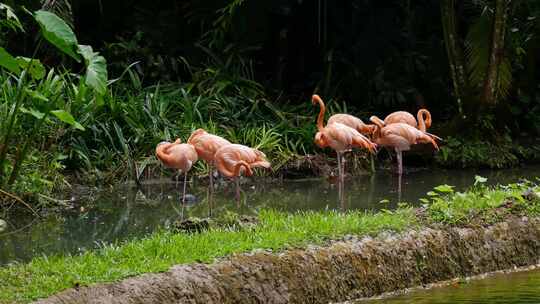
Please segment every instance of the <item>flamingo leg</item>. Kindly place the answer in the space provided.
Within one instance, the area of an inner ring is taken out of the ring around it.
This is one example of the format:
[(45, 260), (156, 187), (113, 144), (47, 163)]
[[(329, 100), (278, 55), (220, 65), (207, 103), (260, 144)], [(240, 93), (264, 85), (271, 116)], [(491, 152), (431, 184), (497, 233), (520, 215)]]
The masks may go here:
[(344, 172), (345, 168), (345, 159), (344, 154), (341, 154), (341, 167), (342, 165), (341, 171), (342, 181), (341, 179), (342, 184), (344, 184), (345, 170)]
[(402, 174), (398, 175), (398, 203), (401, 202), (402, 192), (402, 175), (400, 175)]
[(185, 205), (186, 188), (187, 184), (187, 172), (188, 171), (184, 172), (184, 179), (183, 190), (182, 201), (182, 205)]
[(341, 160), (341, 156), (340, 152), (337, 152), (338, 168), (338, 180), (340, 184), (342, 180), (342, 176), (341, 169), (342, 171)]
[(211, 162), (209, 165), (209, 182), (210, 196), (212, 196), (214, 191), (213, 178), (213, 165)]
[(206, 195), (207, 193), (208, 210), (208, 217), (212, 217), (213, 201), (213, 195), (211, 195), (210, 190), (210, 186), (208, 186)]
[(235, 178), (236, 192), (235, 196), (237, 203), (238, 207), (240, 203), (240, 188), (239, 177), (235, 177), (234, 180)]
[(344, 197), (344, 183), (341, 179), (338, 184), (338, 196), (340, 204), (342, 211), (345, 211), (346, 209)]
[(398, 174), (401, 175), (402, 175), (403, 171), (402, 162), (402, 151), (398, 149), (396, 149), (397, 158), (398, 166)]
[(375, 173), (376, 169), (375, 171), (375, 165), (374, 158), (373, 154), (370, 153), (369, 156), (370, 154), (370, 163), (371, 173)]

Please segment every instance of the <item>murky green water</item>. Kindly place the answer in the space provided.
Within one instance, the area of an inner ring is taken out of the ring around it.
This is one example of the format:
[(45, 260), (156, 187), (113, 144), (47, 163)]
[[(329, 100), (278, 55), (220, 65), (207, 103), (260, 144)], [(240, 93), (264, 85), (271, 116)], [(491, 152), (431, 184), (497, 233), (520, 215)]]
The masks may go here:
[[(135, 187), (123, 186), (110, 189), (90, 189), (84, 188), (74, 189), (71, 195), (74, 207), (59, 213), (53, 211), (48, 217), (32, 223), (33, 218), (7, 218), (8, 229), (0, 234), (0, 265), (17, 261), (27, 261), (33, 257), (46, 254), (77, 253), (109, 243), (144, 236), (161, 227), (167, 227), (174, 221), (182, 217), (192, 216), (205, 217), (209, 214), (207, 187), (201, 184), (189, 185), (188, 192), (196, 197), (197, 201), (189, 204), (183, 211), (180, 204), (180, 186), (169, 180), (147, 182), (140, 190)], [(519, 169), (495, 171), (437, 170), (421, 170), (410, 172), (402, 178), (400, 194), (398, 190), (398, 178), (387, 171), (379, 171), (376, 175), (357, 177), (347, 180), (343, 202), (338, 201), (337, 186), (324, 179), (290, 180), (269, 183), (262, 180), (243, 180), (243, 201), (240, 207), (234, 202), (234, 188), (232, 183), (221, 183), (216, 190), (214, 201), (213, 216), (228, 210), (245, 214), (252, 214), (263, 208), (274, 208), (286, 211), (337, 209), (365, 209), (373, 210), (396, 207), (399, 196), (404, 201), (415, 203), (435, 186), (446, 183), (457, 186), (457, 189), (464, 189), (472, 184), (476, 174), (488, 177), (490, 183), (503, 183), (516, 182), (519, 177), (533, 178), (540, 175), (540, 166)], [(389, 199), (389, 203), (379, 203), (384, 199)]]
[(457, 284), (445, 287), (434, 288), (429, 290), (421, 290), (412, 292), (408, 294), (386, 299), (361, 301), (354, 302), (354, 304), (452, 304), (460, 303), (481, 304), (495, 304), (499, 303), (512, 304), (536, 304), (540, 303), (540, 270), (521, 272), (509, 274), (499, 274), (480, 280), (473, 280), (464, 284)]

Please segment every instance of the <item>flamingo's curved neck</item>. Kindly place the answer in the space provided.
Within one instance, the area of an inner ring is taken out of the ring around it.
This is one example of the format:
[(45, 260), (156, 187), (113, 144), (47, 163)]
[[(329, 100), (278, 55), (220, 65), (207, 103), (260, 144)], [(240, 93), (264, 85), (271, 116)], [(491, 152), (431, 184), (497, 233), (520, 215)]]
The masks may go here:
[(312, 98), (312, 103), (314, 104), (318, 103), (320, 107), (320, 111), (317, 118), (317, 127), (318, 131), (322, 131), (323, 128), (324, 130), (324, 124), (323, 126), (325, 110), (325, 105), (321, 98), (317, 95), (313, 95)]
[(421, 131), (425, 132), (427, 128), (429, 128), (431, 125), (431, 116), (429, 111), (425, 109), (420, 109), (417, 114), (417, 117), (419, 128)]
[(207, 134), (207, 132), (203, 129), (197, 129), (191, 134), (187, 141), (187, 143), (188, 143), (192, 144), (196, 137), (201, 136), (199, 135)]
[(168, 144), (163, 144), (157, 147), (156, 152), (156, 156), (161, 160), (165, 162), (169, 162), (172, 161), (172, 157), (169, 152), (169, 149), (174, 145), (170, 143), (166, 143)]
[(234, 171), (234, 176), (240, 176), (240, 172), (242, 166), (243, 167), (245, 168), (245, 174), (246, 176), (250, 176), (252, 175), (252, 171), (248, 163), (244, 161), (237, 161), (239, 162), (235, 164)]
[(385, 122), (376, 116), (374, 115), (370, 117), (370, 121), (376, 125), (376, 129), (374, 133), (374, 135), (376, 138), (380, 137), (380, 134), (381, 130), (384, 126)]

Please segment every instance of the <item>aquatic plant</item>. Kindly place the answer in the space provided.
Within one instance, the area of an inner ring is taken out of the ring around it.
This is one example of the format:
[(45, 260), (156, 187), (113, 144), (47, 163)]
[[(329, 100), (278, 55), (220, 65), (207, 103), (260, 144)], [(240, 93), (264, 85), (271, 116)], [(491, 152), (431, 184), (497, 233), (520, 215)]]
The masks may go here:
[(434, 188), (434, 190), (427, 193), (428, 198), (420, 199), (424, 204), (426, 214), (430, 222), (456, 225), (457, 224), (469, 224), (476, 221), (487, 223), (494, 222), (506, 216), (511, 213), (520, 212), (524, 212), (531, 215), (539, 215), (540, 197), (536, 193), (538, 186), (531, 182), (525, 181), (504, 186), (496, 186), (492, 187), (486, 186), (487, 179), (480, 176), (476, 176), (474, 186), (466, 192), (456, 192), (451, 185), (441, 185)]

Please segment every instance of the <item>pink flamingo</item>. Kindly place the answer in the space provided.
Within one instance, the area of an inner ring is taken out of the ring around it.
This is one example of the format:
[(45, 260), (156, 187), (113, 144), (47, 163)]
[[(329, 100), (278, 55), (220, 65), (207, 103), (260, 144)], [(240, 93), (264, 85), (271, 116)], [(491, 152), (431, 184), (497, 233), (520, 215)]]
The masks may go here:
[(402, 167), (402, 151), (408, 151), (412, 145), (420, 143), (431, 143), (437, 151), (439, 149), (435, 139), (441, 139), (434, 135), (417, 129), (406, 123), (394, 123), (386, 125), (382, 120), (373, 115), (370, 119), (377, 127), (373, 137), (375, 143), (382, 146), (392, 148), (396, 151), (398, 164), (398, 174), (401, 175), (403, 170)]
[(187, 142), (195, 147), (196, 150), (199, 157), (206, 161), (209, 165), (209, 178), (210, 192), (213, 193), (213, 169), (215, 161), (215, 154), (217, 150), (224, 146), (232, 144), (229, 141), (221, 137), (207, 132), (203, 129), (196, 129), (190, 136)]
[(185, 201), (186, 188), (187, 180), (187, 173), (191, 168), (193, 164), (198, 160), (198, 156), (196, 151), (194, 147), (190, 144), (181, 143), (181, 139), (177, 139), (174, 143), (166, 142), (162, 142), (157, 145), (156, 150), (156, 155), (159, 160), (167, 167), (172, 168), (179, 170), (184, 173), (184, 180), (182, 202), (184, 205)]
[[(371, 124), (366, 124), (359, 118), (349, 114), (338, 113), (340, 114), (335, 114), (330, 117), (327, 122), (328, 125), (335, 123), (340, 123), (350, 127), (365, 135), (371, 135), (375, 130), (376, 126)], [(322, 113), (323, 120), (326, 107), (323, 101), (317, 94), (312, 96), (312, 104), (319, 104), (321, 111), (320, 109), (319, 117)]]
[(215, 163), (219, 172), (225, 176), (234, 179), (236, 186), (236, 199), (238, 203), (240, 200), (240, 194), (239, 177), (242, 173), (246, 176), (251, 176), (253, 173), (252, 168), (257, 167), (270, 168), (271, 166), (263, 152), (240, 144), (230, 144), (222, 147), (216, 151), (214, 158)]
[(417, 121), (411, 113), (404, 111), (400, 111), (394, 112), (388, 115), (384, 120), (384, 124), (387, 125), (395, 123), (405, 123), (424, 132), (431, 126), (432, 121), (430, 112), (426, 109), (420, 109), (417, 114)]
[(329, 147), (336, 151), (338, 160), (338, 173), (340, 182), (343, 183), (344, 179), (344, 170), (342, 164), (342, 156), (345, 151), (349, 151), (354, 147), (364, 148), (368, 149), (371, 153), (375, 153), (376, 149), (376, 145), (358, 131), (344, 124), (337, 122), (323, 126), (324, 114), (324, 103), (318, 98), (313, 98), (312, 100), (313, 104), (319, 104), (321, 108), (317, 120), (317, 127), (318, 131), (315, 136), (315, 142), (320, 148)]

